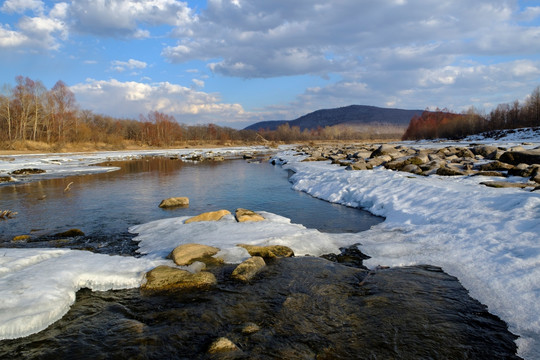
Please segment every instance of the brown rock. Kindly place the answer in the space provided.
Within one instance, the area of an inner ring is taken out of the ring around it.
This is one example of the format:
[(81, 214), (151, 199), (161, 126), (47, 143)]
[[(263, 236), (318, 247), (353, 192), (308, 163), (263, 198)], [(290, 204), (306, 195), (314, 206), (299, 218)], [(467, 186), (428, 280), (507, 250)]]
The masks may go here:
[(481, 182), (480, 184), (490, 187), (497, 188), (524, 188), (532, 186), (530, 184), (520, 183), (514, 183), (502, 181), (488, 181), (486, 182)]
[(227, 338), (223, 337), (220, 337), (212, 343), (208, 350), (208, 353), (213, 354), (217, 353), (230, 352), (238, 351), (240, 350), (237, 345)]
[(446, 176), (461, 176), (466, 174), (464, 172), (457, 169), (445, 166), (439, 168), (436, 173), (437, 175)]
[(231, 275), (232, 278), (238, 280), (246, 282), (250, 281), (262, 268), (266, 266), (266, 264), (263, 258), (259, 256), (255, 256), (246, 260), (237, 266), (233, 271)]
[(189, 206), (189, 198), (185, 197), (172, 197), (161, 201), (159, 205), (160, 208), (165, 208), (178, 207), (180, 206), (185, 207)]
[(534, 164), (540, 164), (540, 148), (535, 150), (515, 151), (508, 151), (503, 153), (499, 159), (500, 161), (515, 165), (522, 163), (529, 164), (529, 165)]
[(12, 241), (16, 242), (19, 241), (25, 241), (31, 238), (31, 236), (29, 235), (21, 235), (13, 237)]
[(230, 211), (226, 210), (217, 210), (219, 211), (207, 212), (203, 213), (188, 219), (183, 222), (186, 224), (194, 222), (209, 221), (216, 221), (220, 220), (223, 216), (231, 214)]
[(199, 244), (191, 244), (184, 244), (177, 247), (169, 254), (169, 258), (170, 258), (178, 265), (182, 266), (189, 265), (196, 261), (201, 261), (206, 263), (205, 258), (209, 258), (219, 252), (220, 249), (210, 246)]
[(246, 249), (251, 256), (259, 256), (263, 258), (289, 257), (295, 256), (293, 250), (286, 246), (278, 245), (263, 246), (259, 246), (243, 244), (239, 244), (238, 246)]
[(262, 221), (266, 219), (262, 216), (250, 210), (241, 208), (237, 208), (235, 213), (235, 217), (238, 222), (253, 222)]
[(216, 285), (217, 281), (215, 277), (212, 273), (203, 271), (193, 274), (188, 271), (164, 265), (160, 265), (145, 274), (146, 282), (140, 287), (144, 291), (166, 291), (178, 289), (206, 289)]
[(492, 171), (496, 170), (503, 171), (512, 169), (515, 166), (496, 160), (495, 161), (482, 165), (479, 167), (481, 171)]
[(55, 236), (60, 237), (72, 237), (81, 236), (85, 236), (84, 232), (83, 232), (80, 230), (75, 228), (73, 229), (67, 230), (67, 231), (55, 234)]

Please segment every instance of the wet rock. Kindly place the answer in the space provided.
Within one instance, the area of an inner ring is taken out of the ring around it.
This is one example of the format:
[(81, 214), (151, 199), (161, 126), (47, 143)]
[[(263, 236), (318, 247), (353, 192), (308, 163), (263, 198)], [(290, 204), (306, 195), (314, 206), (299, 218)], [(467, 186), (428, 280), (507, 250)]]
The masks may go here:
[(266, 266), (266, 264), (263, 258), (259, 256), (253, 256), (240, 264), (234, 269), (231, 275), (232, 278), (240, 281), (247, 282), (251, 280), (260, 270)]
[(208, 261), (212, 263), (218, 260), (214, 258), (210, 259), (207, 259), (218, 253), (220, 249), (215, 247), (199, 244), (188, 243), (190, 244), (183, 244), (177, 247), (169, 254), (169, 258), (173, 260), (177, 265), (183, 266), (192, 264), (196, 261), (200, 261), (206, 264)]
[(246, 323), (242, 328), (241, 332), (245, 335), (249, 335), (257, 332), (260, 331), (260, 327), (256, 324), (251, 322), (250, 323)]
[(217, 210), (219, 211), (207, 212), (203, 213), (185, 220), (184, 224), (193, 223), (191, 222), (212, 221), (217, 221), (221, 219), (223, 217), (231, 214), (230, 211), (226, 210)]
[(265, 218), (259, 214), (258, 214), (253, 211), (247, 209), (239, 208), (235, 210), (235, 217), (238, 222), (256, 222), (265, 220)]
[(75, 229), (71, 229), (64, 232), (62, 232), (55, 234), (55, 236), (60, 237), (72, 237), (81, 236), (85, 236), (84, 232), (81, 231), (81, 230), (74, 228)]
[(193, 274), (188, 271), (164, 265), (160, 265), (145, 274), (146, 281), (140, 288), (145, 292), (166, 291), (182, 289), (186, 290), (199, 289), (206, 289), (214, 286), (218, 283), (213, 273), (203, 271)]
[(166, 199), (162, 200), (160, 204), (159, 205), (160, 208), (164, 208), (181, 207), (179, 206), (185, 207), (189, 206), (189, 198), (185, 197), (173, 197)]
[(370, 256), (366, 255), (360, 251), (356, 245), (352, 245), (352, 246), (340, 248), (341, 254), (325, 254), (320, 257), (333, 262), (337, 262), (343, 265), (358, 268), (365, 269), (369, 269), (363, 265), (363, 261), (371, 258)]
[(12, 241), (15, 242), (21, 241), (25, 241), (31, 238), (31, 236), (29, 235), (19, 235), (14, 237), (13, 237)]
[(221, 162), (225, 160), (224, 156), (215, 156), (211, 158), (211, 160), (217, 162)]
[(233, 352), (240, 351), (240, 350), (237, 345), (232, 342), (232, 341), (225, 337), (220, 337), (211, 344), (208, 350), (208, 353), (212, 354), (228, 352)]
[(45, 173), (46, 171), (42, 169), (34, 168), (24, 168), (22, 169), (14, 170), (14, 171), (10, 173), (13, 175), (28, 175)]
[(17, 213), (10, 210), (0, 210), (0, 219), (6, 220), (4, 219), (10, 219), (14, 217)]
[(540, 150), (527, 150), (523, 151), (510, 151), (504, 152), (501, 156), (499, 160), (506, 163), (516, 165), (523, 163), (531, 165), (532, 164), (540, 164)]
[(278, 245), (263, 246), (259, 246), (243, 244), (239, 244), (238, 246), (246, 249), (251, 256), (259, 256), (263, 258), (289, 257), (295, 256), (292, 249), (286, 246)]

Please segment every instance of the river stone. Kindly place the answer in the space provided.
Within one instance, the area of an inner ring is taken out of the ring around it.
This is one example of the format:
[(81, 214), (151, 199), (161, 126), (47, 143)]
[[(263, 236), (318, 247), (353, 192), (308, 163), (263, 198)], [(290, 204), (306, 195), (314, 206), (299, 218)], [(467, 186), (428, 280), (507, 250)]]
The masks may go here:
[(31, 236), (29, 235), (19, 235), (14, 237), (13, 237), (12, 241), (14, 242), (21, 241), (25, 241), (31, 238)]
[(532, 184), (520, 183), (514, 183), (502, 181), (488, 181), (484, 182), (479, 183), (481, 184), (489, 187), (498, 188), (524, 188), (532, 186), (530, 185)]
[(464, 172), (457, 169), (445, 166), (441, 167), (436, 171), (437, 176), (438, 175), (445, 176), (461, 176), (466, 174)]
[(391, 155), (397, 153), (398, 151), (394, 146), (387, 144), (382, 144), (380, 147), (371, 153), (370, 158), (374, 158), (380, 156), (387, 155)]
[(540, 149), (534, 149), (536, 150), (514, 151), (510, 151), (504, 152), (501, 156), (499, 160), (510, 164), (517, 165), (521, 163), (530, 164), (528, 165), (535, 164), (540, 164)]
[(477, 155), (480, 155), (485, 158), (490, 159), (494, 159), (495, 155), (497, 152), (498, 148), (494, 146), (484, 145), (480, 145), (472, 148), (472, 152)]
[(226, 210), (217, 210), (219, 211), (207, 212), (203, 213), (185, 220), (184, 224), (193, 223), (191, 222), (212, 221), (217, 221), (221, 219), (223, 217), (231, 214), (230, 211)]
[(85, 236), (84, 232), (81, 231), (81, 230), (74, 228), (75, 229), (71, 229), (64, 232), (62, 232), (55, 234), (55, 236), (60, 237), (72, 237), (81, 236)]
[(166, 208), (184, 206), (189, 206), (189, 198), (185, 197), (173, 197), (166, 199), (162, 200), (160, 204), (159, 205), (160, 208)]
[(360, 170), (368, 170), (368, 166), (366, 162), (364, 161), (356, 161), (358, 162), (353, 162), (348, 165), (345, 169), (346, 170), (351, 170), (355, 171)]
[(495, 161), (485, 164), (482, 165), (478, 168), (482, 171), (503, 171), (512, 169), (514, 166), (510, 164), (505, 163), (498, 160), (495, 160)]
[(413, 164), (407, 164), (409, 165), (405, 165), (400, 171), (412, 173), (414, 174), (418, 174), (422, 173), (422, 169), (417, 165)]
[(211, 344), (208, 350), (208, 353), (213, 354), (218, 353), (239, 351), (240, 350), (237, 345), (232, 342), (232, 341), (225, 337), (220, 337)]
[(249, 335), (257, 332), (260, 331), (260, 327), (256, 324), (251, 322), (247, 323), (242, 327), (241, 333), (245, 335)]
[(262, 216), (250, 210), (241, 208), (237, 208), (235, 212), (235, 217), (238, 222), (256, 222), (265, 220), (266, 219)]
[(263, 258), (259, 256), (253, 256), (240, 264), (234, 269), (231, 275), (232, 278), (238, 280), (245, 282), (250, 281), (260, 270), (266, 266), (266, 264)]
[(182, 266), (189, 265), (196, 261), (201, 261), (205, 263), (204, 259), (212, 256), (219, 252), (220, 249), (215, 247), (199, 244), (188, 243), (178, 246), (169, 254), (169, 258), (173, 260), (176, 264)]
[(7, 182), (11, 182), (15, 180), (10, 176), (0, 176), (0, 183)]
[(164, 265), (160, 265), (145, 274), (146, 282), (140, 287), (144, 291), (163, 291), (179, 289), (206, 289), (216, 285), (217, 281), (214, 275), (209, 272), (203, 271), (193, 274), (188, 271)]
[(38, 174), (45, 173), (46, 171), (42, 169), (34, 168), (22, 168), (24, 169), (19, 169), (12, 172), (10, 173), (13, 175), (25, 175)]
[(261, 246), (242, 244), (236, 245), (245, 249), (246, 249), (251, 256), (259, 256), (263, 258), (289, 257), (295, 256), (293, 250), (286, 246), (279, 245)]

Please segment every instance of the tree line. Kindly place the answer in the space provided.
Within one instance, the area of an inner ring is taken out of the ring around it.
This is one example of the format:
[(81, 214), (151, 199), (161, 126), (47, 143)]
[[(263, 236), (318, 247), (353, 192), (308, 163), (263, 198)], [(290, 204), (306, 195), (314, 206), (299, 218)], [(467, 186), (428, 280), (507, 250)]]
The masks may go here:
[(457, 139), (470, 135), (497, 130), (512, 129), (523, 127), (535, 127), (540, 126), (540, 86), (537, 86), (523, 104), (516, 100), (510, 104), (500, 104), (487, 115), (483, 114), (472, 107), (466, 111), (460, 114), (454, 113), (446, 109), (437, 109), (433, 111), (427, 110), (422, 113), (422, 115), (413, 117), (402, 139), (407, 140), (430, 139), (440, 138)]

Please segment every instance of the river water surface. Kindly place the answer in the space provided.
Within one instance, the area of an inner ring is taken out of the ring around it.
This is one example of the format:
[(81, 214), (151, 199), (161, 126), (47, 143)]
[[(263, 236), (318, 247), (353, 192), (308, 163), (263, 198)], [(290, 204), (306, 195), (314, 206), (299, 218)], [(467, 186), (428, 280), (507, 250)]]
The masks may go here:
[[(300, 257), (273, 261), (250, 284), (241, 284), (228, 280), (233, 267), (228, 265), (211, 269), (220, 281), (217, 288), (202, 292), (182, 292), (150, 296), (141, 294), (138, 289), (100, 292), (78, 291), (76, 303), (64, 318), (43, 331), (25, 338), (0, 341), (0, 358), (57, 359), (203, 359), (207, 358), (248, 359), (471, 359), (516, 358), (515, 336), (509, 333), (505, 323), (487, 312), (486, 308), (468, 295), (457, 279), (432, 266), (364, 270), (355, 265), (359, 262), (337, 263), (320, 258)], [(2, 208), (18, 211), (18, 216), (0, 223), (0, 247), (68, 247), (112, 254), (136, 255), (136, 244), (126, 229), (130, 226), (162, 218), (193, 215), (206, 211), (242, 208), (268, 211), (290, 218), (295, 223), (329, 232), (360, 232), (383, 220), (362, 210), (331, 204), (290, 189), (287, 171), (264, 162), (249, 163), (243, 160), (192, 163), (164, 158), (147, 159), (110, 163), (121, 170), (107, 173), (35, 181), (21, 184), (0, 186), (0, 203)], [(216, 355), (206, 354), (210, 343), (223, 335), (238, 345), (239, 351)], [(158, 208), (159, 200), (173, 196), (189, 196), (190, 207), (165, 210)], [(53, 234), (77, 227), (86, 234), (70, 239), (60, 239)], [(25, 243), (10, 241), (15, 235), (29, 234), (33, 237)], [(72, 181), (71, 190), (63, 191)]]

